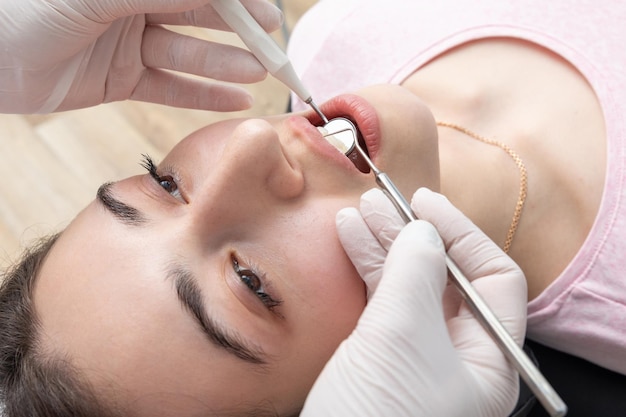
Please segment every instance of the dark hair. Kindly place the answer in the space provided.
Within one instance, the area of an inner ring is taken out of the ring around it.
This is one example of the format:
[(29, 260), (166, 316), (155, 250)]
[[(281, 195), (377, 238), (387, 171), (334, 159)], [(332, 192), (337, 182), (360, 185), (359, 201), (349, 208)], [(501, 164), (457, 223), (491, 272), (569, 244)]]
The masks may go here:
[(38, 350), (38, 318), (33, 305), (32, 296), (35, 281), (41, 265), (60, 234), (56, 234), (41, 240), (25, 251), (20, 261), (3, 272), (0, 278), (0, 412), (4, 406), (3, 417), (44, 417), (61, 416), (84, 417), (112, 416), (111, 411), (105, 411), (91, 387), (69, 361), (44, 354)]
[[(66, 358), (43, 353), (39, 347), (39, 321), (33, 303), (32, 297), (34, 285), (41, 266), (61, 233), (42, 239), (25, 251), (20, 260), (0, 275), (0, 416), (5, 417), (119, 417), (124, 414), (109, 403), (105, 404), (78, 369)], [(278, 416), (271, 406), (248, 406), (229, 415), (256, 417)]]

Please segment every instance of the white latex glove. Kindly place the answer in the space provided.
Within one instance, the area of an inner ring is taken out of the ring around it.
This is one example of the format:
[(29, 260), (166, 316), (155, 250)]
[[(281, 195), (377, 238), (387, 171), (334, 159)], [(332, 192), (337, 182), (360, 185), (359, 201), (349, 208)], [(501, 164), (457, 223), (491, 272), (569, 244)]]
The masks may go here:
[[(258, 82), (266, 77), (266, 71), (251, 53), (243, 49), (181, 35), (166, 29), (163, 25), (187, 25), (225, 30), (230, 30), (206, 0), (0, 0), (0, 113), (42, 113), (86, 107), (106, 102), (129, 99), (151, 102), (180, 107), (224, 111), (240, 110), (253, 104), (251, 96), (242, 88), (211, 83), (198, 77), (180, 76), (185, 73), (207, 78), (238, 83)], [(273, 31), (282, 24), (282, 12), (266, 0), (240, 0), (266, 30)]]
[(455, 289), (447, 284), (444, 246), (431, 223), (437, 228), (449, 253), (512, 335), (521, 343), (525, 332), (526, 286), (524, 275), (514, 262), (442, 196), (422, 188), (413, 195), (412, 207), (421, 220), (411, 223), (405, 227), (388, 199), (377, 189), (363, 194), (360, 210), (344, 209), (337, 216), (338, 233), (345, 249), (370, 289), (368, 304), (354, 331), (340, 346), (321, 373), (307, 399), (302, 416), (378, 417), (387, 416), (402, 417), (507, 416), (515, 405), (518, 391), (518, 377), (496, 345), (460, 299)]

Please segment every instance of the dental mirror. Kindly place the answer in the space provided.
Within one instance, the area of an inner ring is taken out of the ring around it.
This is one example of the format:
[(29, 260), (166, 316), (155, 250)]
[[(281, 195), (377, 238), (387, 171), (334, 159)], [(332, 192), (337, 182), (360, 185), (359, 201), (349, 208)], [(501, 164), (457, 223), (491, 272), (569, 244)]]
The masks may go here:
[(359, 145), (358, 141), (359, 133), (355, 125), (349, 120), (342, 117), (332, 119), (322, 127), (318, 128), (327, 141), (335, 147), (339, 151), (345, 155), (360, 171), (365, 173), (369, 172), (369, 166), (357, 149)]

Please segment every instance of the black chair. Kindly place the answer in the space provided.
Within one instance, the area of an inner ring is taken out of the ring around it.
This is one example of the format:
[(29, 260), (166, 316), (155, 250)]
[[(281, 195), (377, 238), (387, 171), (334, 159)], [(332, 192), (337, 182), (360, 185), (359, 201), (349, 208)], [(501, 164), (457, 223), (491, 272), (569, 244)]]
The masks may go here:
[[(606, 369), (580, 358), (550, 348), (533, 341), (526, 340), (526, 350), (536, 362), (540, 370), (561, 397), (568, 407), (567, 417), (626, 417), (626, 376)], [(511, 417), (548, 417), (547, 413), (541, 405), (534, 397), (526, 386), (522, 383), (518, 405)]]

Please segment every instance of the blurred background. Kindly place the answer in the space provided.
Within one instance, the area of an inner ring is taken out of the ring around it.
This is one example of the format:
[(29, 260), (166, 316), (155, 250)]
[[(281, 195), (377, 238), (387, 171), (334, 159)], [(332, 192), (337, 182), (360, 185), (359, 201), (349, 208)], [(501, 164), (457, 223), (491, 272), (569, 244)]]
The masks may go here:
[[(251, 117), (285, 112), (288, 104), (288, 90), (269, 75), (263, 82), (244, 86), (255, 96), (255, 104), (251, 109), (239, 112), (222, 113), (171, 108), (159, 105), (131, 101), (110, 103), (90, 108), (47, 115), (0, 115), (0, 141), (2, 148), (0, 155), (0, 269), (6, 267), (32, 240), (64, 228), (81, 209), (94, 199), (96, 190), (103, 182), (113, 181), (145, 172), (138, 164), (142, 153), (150, 154), (158, 163), (172, 146), (194, 130), (222, 119), (237, 117)], [(284, 48), (289, 34), (298, 18), (317, 0), (274, 0), (286, 16), (284, 30), (273, 33), (278, 44)], [(193, 28), (180, 30), (184, 33), (213, 41), (244, 46), (234, 34)]]

